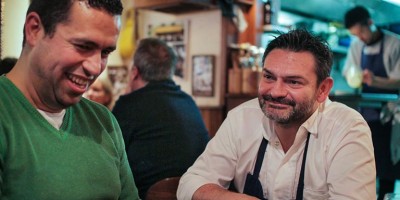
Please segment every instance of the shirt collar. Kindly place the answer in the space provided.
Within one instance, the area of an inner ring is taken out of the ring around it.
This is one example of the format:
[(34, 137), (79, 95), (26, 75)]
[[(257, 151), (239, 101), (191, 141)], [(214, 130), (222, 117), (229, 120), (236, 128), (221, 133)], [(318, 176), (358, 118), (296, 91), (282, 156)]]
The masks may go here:
[(318, 136), (318, 125), (322, 115), (325, 109), (325, 107), (331, 103), (332, 103), (330, 99), (326, 99), (325, 101), (319, 104), (317, 109), (315, 111), (300, 127), (300, 129), (302, 129), (308, 132), (316, 137)]

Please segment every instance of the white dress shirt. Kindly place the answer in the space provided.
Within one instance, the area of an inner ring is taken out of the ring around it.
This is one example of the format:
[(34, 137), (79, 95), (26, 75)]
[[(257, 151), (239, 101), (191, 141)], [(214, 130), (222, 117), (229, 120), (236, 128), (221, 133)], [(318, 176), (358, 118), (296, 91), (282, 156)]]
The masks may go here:
[(233, 178), (237, 190), (243, 193), (246, 175), (253, 172), (258, 150), (263, 137), (269, 141), (261, 169), (259, 179), (263, 187), (264, 197), (270, 200), (284, 200), (295, 199), (305, 143), (308, 132), (311, 133), (305, 167), (304, 190), (304, 199), (343, 199), (376, 200), (376, 190), (375, 185), (376, 175), (373, 148), (370, 129), (365, 121), (359, 113), (343, 104), (327, 100), (322, 104), (318, 108), (308, 120), (302, 124), (297, 133), (293, 146), (285, 154), (275, 133), (273, 122), (262, 113), (257, 99), (253, 99), (241, 105), (230, 111), (214, 138), (210, 142), (203, 153), (181, 178), (177, 193), (178, 199), (187, 200), (192, 198), (194, 192), (201, 186), (208, 183), (217, 184), (227, 189)]

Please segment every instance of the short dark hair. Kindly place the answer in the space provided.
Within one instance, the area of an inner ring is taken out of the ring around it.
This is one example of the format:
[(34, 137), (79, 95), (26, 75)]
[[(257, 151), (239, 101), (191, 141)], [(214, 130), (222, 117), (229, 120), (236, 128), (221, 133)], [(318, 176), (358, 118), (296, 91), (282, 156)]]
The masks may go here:
[(347, 29), (352, 27), (357, 24), (366, 25), (368, 25), (368, 20), (370, 19), (370, 15), (368, 11), (365, 7), (361, 6), (357, 6), (347, 11), (344, 18), (344, 22), (345, 26)]
[(134, 58), (134, 65), (138, 70), (143, 80), (148, 81), (158, 81), (172, 79), (172, 76), (175, 70), (175, 66), (177, 61), (177, 57), (172, 48), (168, 46), (165, 42), (159, 39), (155, 38), (145, 38), (140, 41), (135, 53)]
[[(123, 8), (121, 0), (49, 0), (32, 0), (28, 8), (27, 13), (35, 12), (39, 15), (44, 28), (45, 34), (52, 37), (55, 31), (56, 26), (60, 23), (67, 21), (69, 17), (71, 7), (75, 1), (79, 1), (87, 3), (91, 7), (96, 9), (100, 9), (105, 11), (111, 15), (121, 15)], [(25, 31), (23, 31), (24, 37), (23, 42), (23, 46), (25, 43)]]
[(17, 62), (17, 58), (11, 57), (7, 57), (1, 60), (0, 61), (0, 75), (7, 73), (14, 67)]
[(275, 49), (282, 49), (297, 52), (310, 52), (314, 56), (316, 65), (315, 70), (317, 77), (317, 83), (318, 85), (325, 79), (330, 76), (331, 67), (332, 63), (332, 53), (326, 41), (319, 37), (315, 36), (309, 32), (305, 29), (295, 29), (297, 30), (292, 30), (287, 33), (282, 34), (271, 41), (267, 46), (262, 59), (262, 65), (264, 66), (265, 59), (270, 52)]

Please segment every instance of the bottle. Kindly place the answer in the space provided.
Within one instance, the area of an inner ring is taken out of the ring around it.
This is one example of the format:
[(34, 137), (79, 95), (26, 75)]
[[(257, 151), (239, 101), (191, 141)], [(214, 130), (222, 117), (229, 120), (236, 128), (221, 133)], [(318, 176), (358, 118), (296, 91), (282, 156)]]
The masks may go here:
[(264, 1), (264, 4), (263, 9), (264, 13), (263, 24), (266, 25), (271, 25), (272, 23), (273, 11), (272, 7), (271, 0), (266, 0), (268, 1)]

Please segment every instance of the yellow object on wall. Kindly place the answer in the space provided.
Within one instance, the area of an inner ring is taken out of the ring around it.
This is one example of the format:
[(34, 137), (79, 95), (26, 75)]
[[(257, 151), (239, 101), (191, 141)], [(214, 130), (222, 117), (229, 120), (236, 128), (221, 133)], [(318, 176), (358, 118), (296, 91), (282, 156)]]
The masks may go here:
[(166, 26), (168, 25), (166, 25), (160, 26), (156, 28), (155, 28), (154, 32), (156, 33), (154, 34), (161, 34), (172, 33), (185, 31), (184, 30), (182, 25), (173, 24), (171, 25)]
[(123, 60), (131, 58), (132, 54), (134, 53), (136, 40), (135, 42), (135, 27), (134, 23), (135, 19), (135, 12), (133, 8), (128, 11), (127, 12), (125, 23), (122, 27), (120, 33), (118, 40), (118, 46), (120, 55)]

